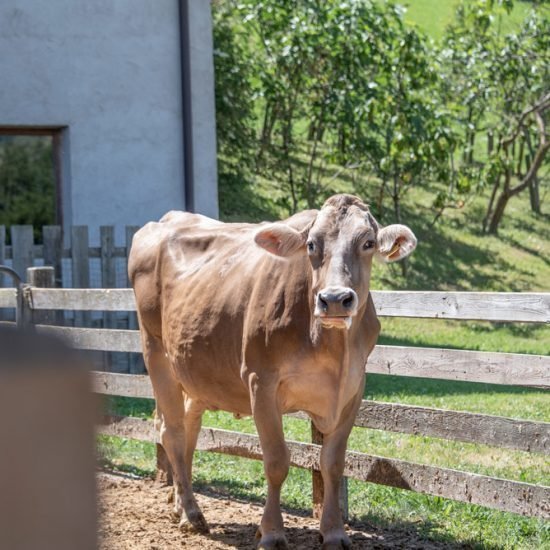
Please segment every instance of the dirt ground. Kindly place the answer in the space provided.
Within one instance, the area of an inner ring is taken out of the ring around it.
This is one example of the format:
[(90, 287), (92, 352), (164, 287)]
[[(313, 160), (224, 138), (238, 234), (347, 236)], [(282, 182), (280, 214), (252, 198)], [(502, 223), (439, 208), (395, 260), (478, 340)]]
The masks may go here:
[[(210, 535), (204, 535), (181, 532), (171, 518), (170, 512), (173, 505), (167, 503), (171, 489), (149, 479), (133, 479), (101, 472), (98, 476), (98, 486), (100, 494), (100, 550), (160, 550), (181, 548), (190, 549), (255, 549), (254, 536), (261, 518), (262, 508), (259, 504), (246, 503), (212, 493), (196, 493), (196, 497), (211, 528)], [(362, 523), (354, 522), (347, 530), (355, 549), (440, 549), (459, 548), (453, 545), (420, 539), (417, 534), (409, 531), (391, 531), (378, 528)], [(284, 512), (284, 519), (290, 549), (320, 549), (318, 522), (309, 517)]]

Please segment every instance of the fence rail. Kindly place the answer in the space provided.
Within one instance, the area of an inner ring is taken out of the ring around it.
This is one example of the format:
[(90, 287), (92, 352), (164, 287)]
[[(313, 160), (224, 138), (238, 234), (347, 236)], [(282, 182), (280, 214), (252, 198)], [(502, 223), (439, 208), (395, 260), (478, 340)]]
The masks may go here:
[[(345, 476), (527, 515), (550, 518), (550, 487), (507, 480), (350, 451), (347, 455)], [(356, 419), (356, 426), (484, 444), (530, 452), (550, 454), (550, 423), (521, 420), (495, 416), (364, 400)], [(547, 356), (390, 346), (376, 346), (367, 366), (367, 372), (528, 386), (550, 387), (550, 360)], [(550, 319), (550, 295), (541, 293), (528, 294), (377, 292), (372, 294), (381, 315), (490, 320), (548, 323)], [(136, 310), (131, 289), (41, 289), (33, 287), (26, 290), (25, 306), (36, 313), (52, 310), (107, 311)], [(96, 329), (39, 325), (36, 330), (62, 337), (77, 348), (89, 350), (140, 352), (139, 332), (135, 330)], [(258, 436), (208, 428), (204, 428), (199, 439), (199, 449), (261, 459)], [(148, 376), (95, 372), (93, 376), (95, 391), (102, 394), (148, 398), (154, 397)], [(100, 428), (101, 433), (158, 442), (153, 422), (134, 418), (108, 416)], [(319, 445), (289, 442), (293, 465), (317, 471), (319, 467)], [(16, 302), (16, 289), (0, 289), (0, 307), (13, 307)]]
[[(373, 300), (379, 316), (396, 317), (431, 318), (465, 320), (504, 321), (546, 323), (550, 323), (550, 295), (546, 293), (502, 293), (454, 292), (376, 291), (372, 291)], [(68, 289), (46, 290), (36, 289), (34, 297), (34, 309), (68, 309), (98, 311), (116, 311), (120, 310), (135, 311), (136, 307), (132, 289), (117, 289), (115, 293), (109, 289)]]

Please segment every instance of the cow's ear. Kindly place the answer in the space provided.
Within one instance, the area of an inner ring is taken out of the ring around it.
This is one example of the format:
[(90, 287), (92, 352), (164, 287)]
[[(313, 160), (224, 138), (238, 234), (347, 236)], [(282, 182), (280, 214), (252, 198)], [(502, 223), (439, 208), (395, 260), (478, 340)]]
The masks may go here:
[(299, 232), (293, 228), (281, 223), (273, 223), (261, 228), (255, 235), (254, 239), (257, 245), (263, 248), (273, 254), (282, 257), (288, 257), (293, 255), (305, 246), (307, 235), (303, 232)]
[(417, 243), (417, 239), (411, 230), (406, 226), (398, 224), (393, 224), (379, 230), (377, 237), (377, 255), (383, 262), (393, 262), (404, 258), (410, 254), (416, 247)]

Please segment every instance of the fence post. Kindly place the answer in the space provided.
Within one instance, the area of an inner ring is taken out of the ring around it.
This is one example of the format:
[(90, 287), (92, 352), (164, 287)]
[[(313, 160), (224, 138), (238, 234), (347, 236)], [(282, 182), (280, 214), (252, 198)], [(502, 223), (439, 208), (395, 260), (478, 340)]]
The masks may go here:
[[(312, 470), (312, 482), (313, 518), (320, 519), (323, 507), (324, 487), (322, 476), (320, 471), (316, 470)], [(346, 477), (342, 477), (339, 489), (339, 505), (344, 521), (348, 521), (349, 516), (348, 497), (348, 481)], [(312, 443), (319, 445), (323, 445), (323, 435), (315, 426), (311, 421), (311, 429)]]
[[(46, 267), (33, 267), (27, 269), (27, 280), (28, 284), (34, 287), (49, 288), (55, 288), (55, 271), (53, 267), (48, 266)], [(33, 324), (55, 324), (55, 312), (47, 310), (31, 310), (31, 319)]]
[(56, 279), (55, 284), (56, 287), (62, 287), (62, 258), (63, 254), (62, 233), (60, 226), (43, 226), (42, 230), (43, 240), (43, 258), (45, 266), (53, 266)]
[[(100, 226), (100, 236), (101, 276), (101, 284), (102, 288), (112, 288), (116, 287), (116, 271), (114, 251), (115, 247), (114, 230), (114, 226)], [(116, 312), (104, 312), (103, 319), (103, 324), (104, 328), (116, 328)], [(114, 363), (115, 355), (111, 352), (104, 352), (105, 371), (114, 371)]]
[[(89, 267), (89, 251), (88, 226), (72, 226), (71, 231), (71, 236), (72, 276), (72, 288), (90, 288)], [(89, 312), (75, 311), (75, 326), (80, 326), (89, 327), (91, 324), (91, 316)]]
[(31, 225), (13, 225), (11, 228), (12, 252), (12, 266), (14, 271), (22, 276), (24, 276), (28, 267), (33, 267), (33, 243), (34, 245), (33, 228)]

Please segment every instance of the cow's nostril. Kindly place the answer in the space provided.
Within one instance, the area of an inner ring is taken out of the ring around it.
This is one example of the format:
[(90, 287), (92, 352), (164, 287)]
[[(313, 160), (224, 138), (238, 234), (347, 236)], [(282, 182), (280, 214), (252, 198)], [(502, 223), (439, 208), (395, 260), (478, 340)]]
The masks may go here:
[(323, 310), (326, 312), (328, 309), (328, 302), (323, 297), (320, 293), (318, 296), (318, 299), (321, 305)]
[(343, 306), (348, 309), (352, 307), (354, 301), (353, 296), (351, 293), (342, 301)]

